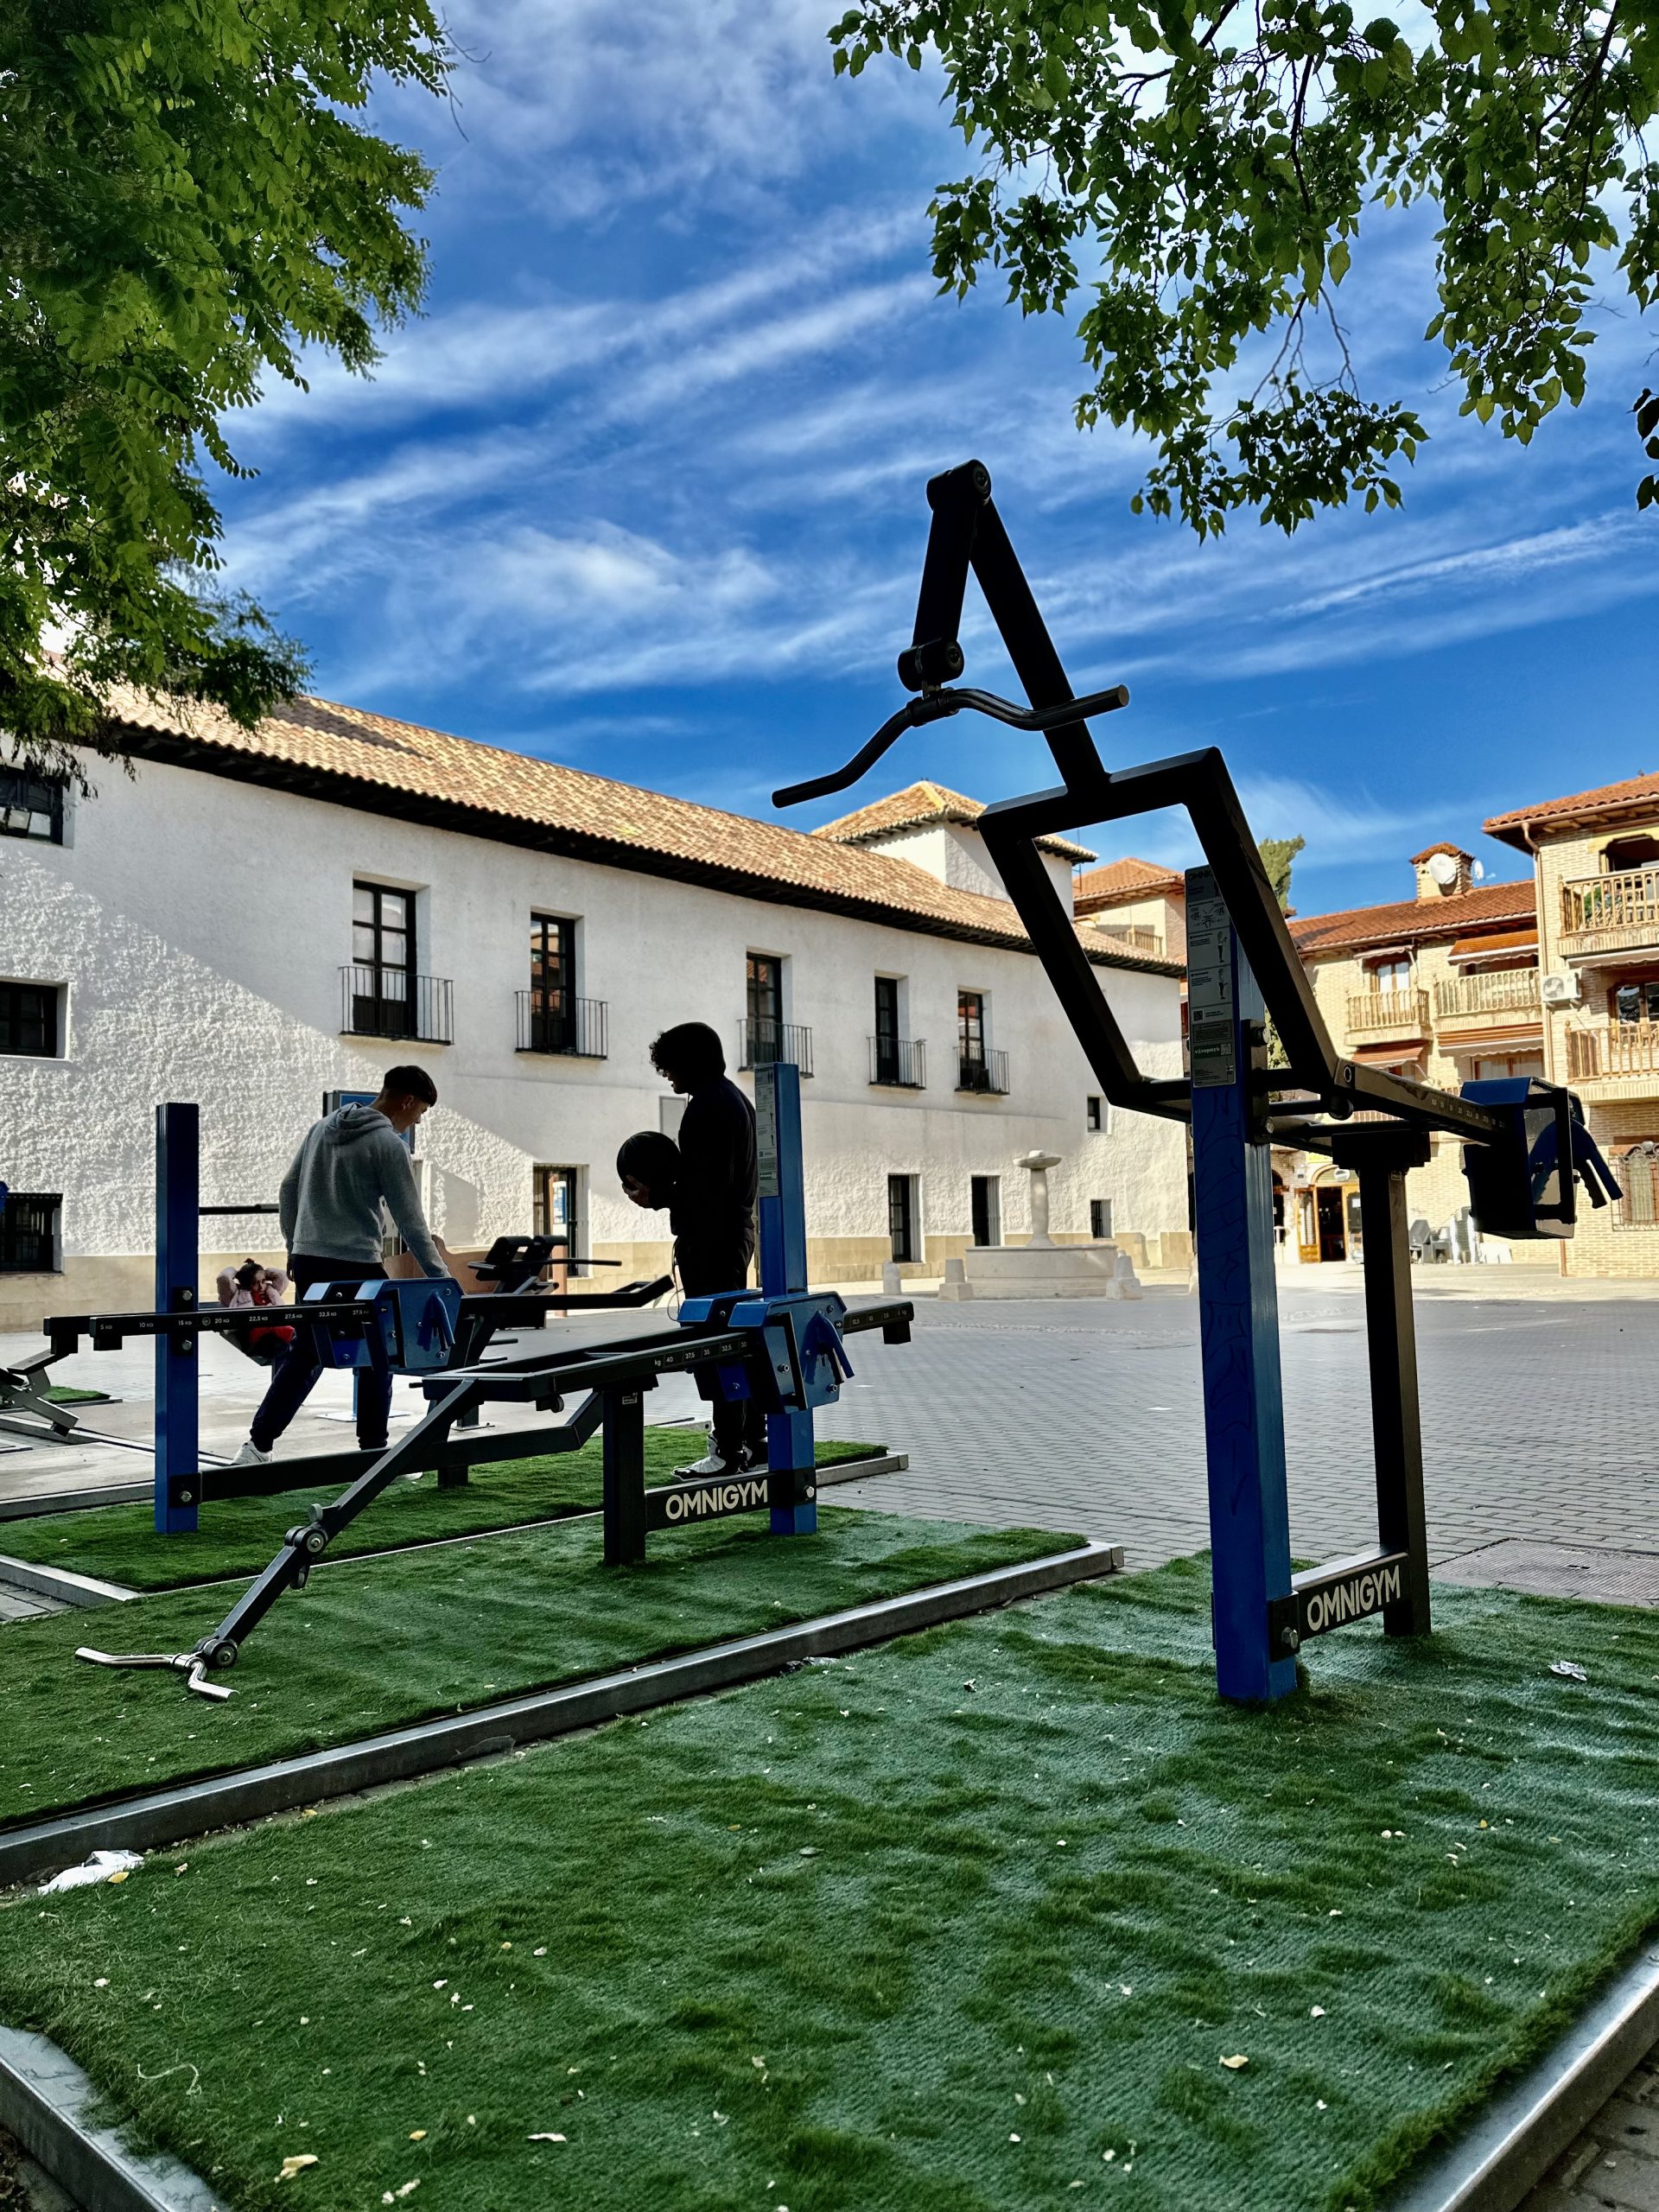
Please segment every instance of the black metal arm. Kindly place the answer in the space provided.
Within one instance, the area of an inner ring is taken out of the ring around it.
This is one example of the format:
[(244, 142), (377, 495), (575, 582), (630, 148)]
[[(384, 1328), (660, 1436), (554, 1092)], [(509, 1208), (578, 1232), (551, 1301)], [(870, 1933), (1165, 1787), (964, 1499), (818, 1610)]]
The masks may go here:
[[(988, 807), (976, 823), (1006, 888), (1106, 1096), (1117, 1105), (1170, 1119), (1191, 1116), (1190, 1084), (1145, 1076), (1108, 1004), (1076, 925), (1039, 854), (1036, 840), (1175, 805), (1186, 810), (1295, 1073), (1284, 1073), (1283, 1087), (1306, 1090), (1320, 1111), (1343, 1121), (1364, 1108), (1478, 1141), (1502, 1135), (1503, 1120), (1475, 1103), (1341, 1058), (1332, 1041), (1221, 753), (1212, 748), (1109, 772), (1102, 763), (1086, 719), (1128, 702), (1123, 686), (1077, 698), (992, 499), (989, 472), (975, 460), (931, 480), (927, 490), (931, 521), (911, 645), (898, 657), (900, 683), (920, 696), (899, 709), (842, 770), (778, 791), (780, 807), (848, 787), (906, 730), (969, 708), (1044, 735), (1063, 779), (1059, 786)], [(943, 690), (966, 665), (958, 636), (969, 575), (975, 576), (1032, 705), (1025, 711), (980, 691)]]

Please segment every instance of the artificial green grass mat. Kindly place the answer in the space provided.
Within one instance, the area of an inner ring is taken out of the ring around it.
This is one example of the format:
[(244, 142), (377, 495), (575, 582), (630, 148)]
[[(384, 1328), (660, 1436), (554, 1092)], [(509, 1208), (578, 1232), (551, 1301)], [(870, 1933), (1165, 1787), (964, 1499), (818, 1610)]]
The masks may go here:
[[(0, 1554), (145, 1591), (170, 1589), (221, 1576), (256, 1574), (275, 1554), (286, 1530), (305, 1517), (310, 1491), (300, 1489), (272, 1497), (213, 1501), (201, 1507), (196, 1532), (157, 1537), (150, 1503), (108, 1506), (4, 1522), (0, 1528)], [(464, 1486), (440, 1491), (435, 1474), (395, 1483), (331, 1546), (331, 1557), (359, 1556), (403, 1544), (489, 1530), (595, 1509), (602, 1495), (602, 1446), (597, 1438), (576, 1452), (479, 1465)], [(700, 1430), (646, 1428), (646, 1483), (666, 1483), (677, 1465), (699, 1455)], [(816, 1457), (819, 1465), (873, 1453), (868, 1444), (820, 1442)], [(346, 1486), (343, 1482), (317, 1491), (325, 1498)]]
[[(1309, 1689), (1270, 1711), (1226, 1709), (1214, 1697), (1202, 1562), (1090, 1586), (378, 1798), (156, 1857), (123, 1885), (19, 1902), (0, 1924), (0, 2017), (53, 2036), (146, 2131), (205, 2173), (242, 2212), (297, 2204), (334, 2212), (414, 2197), (424, 2212), (649, 2206), (656, 2212), (983, 2212), (1103, 2203), (1174, 2212), (1333, 2212), (1372, 2205), (1437, 2133), (1546, 2045), (1659, 1909), (1652, 1786), (1659, 1624), (1651, 1615), (1486, 1592), (1438, 1591), (1434, 1640), (1405, 1645), (1358, 1626), (1314, 1647)], [(1585, 1664), (1586, 1685), (1551, 1676), (1557, 1656)], [(278, 2183), (284, 2158), (318, 2162)]]
[(286, 1593), (249, 1641), (229, 1681), (235, 1694), (221, 1706), (188, 1694), (171, 1673), (108, 1671), (73, 1659), (77, 1644), (157, 1653), (190, 1649), (227, 1611), (235, 1586), (142, 1598), (88, 1615), (76, 1611), (11, 1623), (0, 1636), (0, 1826), (87, 1801), (350, 1741), (375, 1732), (1061, 1550), (1080, 1540), (1033, 1529), (987, 1530), (849, 1509), (822, 1510), (817, 1536), (772, 1539), (761, 1518), (712, 1523), (655, 1536), (643, 1567), (605, 1568), (597, 1520), (491, 1536), (471, 1543), (319, 1568), (304, 1591)]
[(106, 1392), (64, 1385), (54, 1385), (49, 1387), (46, 1394), (48, 1402), (61, 1404), (104, 1403), (115, 1402)]

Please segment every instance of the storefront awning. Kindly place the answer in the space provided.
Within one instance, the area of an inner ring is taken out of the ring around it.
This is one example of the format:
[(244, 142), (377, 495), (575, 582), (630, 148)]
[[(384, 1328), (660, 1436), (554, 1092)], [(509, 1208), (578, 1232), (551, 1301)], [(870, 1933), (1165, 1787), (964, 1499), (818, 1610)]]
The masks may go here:
[(1507, 931), (1495, 932), (1455, 939), (1448, 954), (1452, 963), (1459, 963), (1498, 957), (1510, 957), (1528, 952), (1537, 953), (1538, 934), (1535, 924)]
[(1422, 1046), (1396, 1045), (1357, 1045), (1347, 1056), (1359, 1064), (1401, 1072), (1412, 1069), (1420, 1069), (1423, 1056)]

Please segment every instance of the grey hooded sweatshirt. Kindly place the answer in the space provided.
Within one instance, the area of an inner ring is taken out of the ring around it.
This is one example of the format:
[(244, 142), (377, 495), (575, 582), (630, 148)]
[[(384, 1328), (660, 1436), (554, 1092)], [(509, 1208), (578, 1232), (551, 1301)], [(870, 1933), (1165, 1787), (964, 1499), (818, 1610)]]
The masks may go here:
[(289, 1253), (373, 1266), (382, 1259), (383, 1236), (380, 1203), (383, 1199), (404, 1243), (430, 1278), (448, 1274), (422, 1215), (409, 1153), (388, 1119), (372, 1105), (351, 1104), (338, 1109), (309, 1128), (278, 1190), (280, 1222)]

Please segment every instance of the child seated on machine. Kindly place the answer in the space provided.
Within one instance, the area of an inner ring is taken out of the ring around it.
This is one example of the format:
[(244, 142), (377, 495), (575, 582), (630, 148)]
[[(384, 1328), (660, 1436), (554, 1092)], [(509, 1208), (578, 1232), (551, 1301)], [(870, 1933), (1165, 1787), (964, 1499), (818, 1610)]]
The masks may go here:
[[(289, 1277), (282, 1268), (264, 1266), (250, 1257), (238, 1268), (220, 1270), (216, 1281), (220, 1307), (239, 1308), (281, 1306)], [(296, 1339), (295, 1327), (285, 1324), (252, 1329), (242, 1346), (251, 1358), (270, 1367)]]

